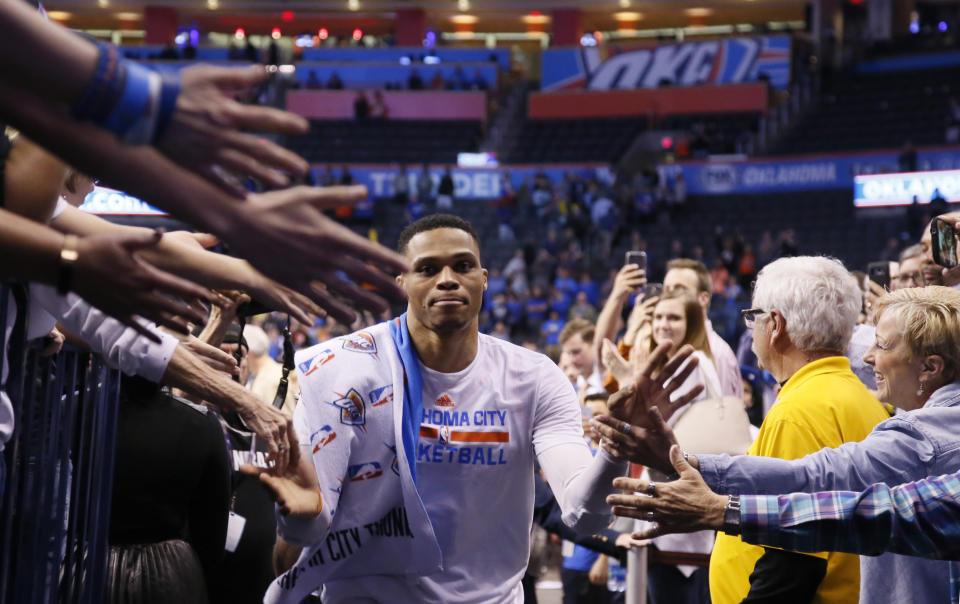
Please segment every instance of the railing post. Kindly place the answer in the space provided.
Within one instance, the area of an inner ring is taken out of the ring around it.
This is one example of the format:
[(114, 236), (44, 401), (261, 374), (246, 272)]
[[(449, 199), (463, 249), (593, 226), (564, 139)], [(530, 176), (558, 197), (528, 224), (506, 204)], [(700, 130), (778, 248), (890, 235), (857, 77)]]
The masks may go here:
[[(39, 603), (101, 603), (106, 573), (120, 372), (106, 368), (99, 358), (67, 348), (54, 357), (43, 358), (21, 336), (10, 340), (8, 350), (0, 351), (0, 362), (5, 355), (11, 368), (5, 389), (13, 402), (16, 425), (12, 439), (6, 446), (7, 479), (0, 503), (0, 601)], [(4, 327), (11, 307), (7, 287), (0, 287), (0, 328)]]

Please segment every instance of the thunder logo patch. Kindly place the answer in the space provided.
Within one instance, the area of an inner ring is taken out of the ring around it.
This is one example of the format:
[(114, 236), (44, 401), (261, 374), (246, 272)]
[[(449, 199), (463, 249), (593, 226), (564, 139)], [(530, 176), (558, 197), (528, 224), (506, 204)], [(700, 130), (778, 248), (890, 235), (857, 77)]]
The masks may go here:
[(347, 393), (335, 401), (328, 403), (340, 409), (340, 420), (343, 425), (358, 426), (362, 429), (365, 424), (365, 407), (364, 402), (360, 394), (354, 389), (350, 389)]
[(376, 343), (373, 337), (367, 332), (357, 332), (344, 337), (342, 347), (345, 350), (361, 353), (372, 354), (376, 354), (377, 350)]

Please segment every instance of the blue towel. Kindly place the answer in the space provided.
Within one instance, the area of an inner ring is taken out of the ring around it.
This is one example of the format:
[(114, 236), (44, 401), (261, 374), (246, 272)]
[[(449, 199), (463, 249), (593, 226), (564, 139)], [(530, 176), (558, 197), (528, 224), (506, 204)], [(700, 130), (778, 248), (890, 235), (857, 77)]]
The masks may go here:
[(401, 433), (404, 449), (412, 478), (416, 486), (416, 449), (419, 439), (419, 429), (422, 416), (422, 382), (417, 354), (412, 342), (404, 313), (397, 319), (390, 322), (390, 331), (400, 357), (404, 372), (404, 386)]

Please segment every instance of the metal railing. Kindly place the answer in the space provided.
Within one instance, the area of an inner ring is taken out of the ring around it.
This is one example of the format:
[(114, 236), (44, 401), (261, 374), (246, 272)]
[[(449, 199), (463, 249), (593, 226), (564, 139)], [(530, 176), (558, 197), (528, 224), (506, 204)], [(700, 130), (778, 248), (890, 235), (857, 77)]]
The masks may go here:
[[(5, 353), (11, 369), (5, 388), (13, 403), (16, 428), (4, 451), (8, 475), (0, 503), (0, 601), (22, 603), (98, 603), (102, 601), (106, 570), (120, 373), (106, 367), (98, 357), (68, 347), (55, 356), (44, 357), (21, 336), (11, 340), (7, 351), (0, 350), (0, 361)], [(9, 287), (0, 287), (0, 332), (4, 326), (10, 301)]]

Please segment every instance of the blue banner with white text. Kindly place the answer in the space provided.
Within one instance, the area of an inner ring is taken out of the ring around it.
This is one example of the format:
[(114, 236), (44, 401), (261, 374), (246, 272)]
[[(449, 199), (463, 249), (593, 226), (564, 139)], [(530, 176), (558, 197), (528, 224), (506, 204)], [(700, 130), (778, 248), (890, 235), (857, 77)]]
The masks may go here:
[[(699, 195), (769, 193), (853, 188), (855, 175), (878, 174), (899, 172), (898, 151), (830, 156), (811, 156), (773, 160), (711, 161), (670, 164), (661, 164), (658, 168), (661, 178), (669, 183), (676, 179), (677, 174), (682, 174), (688, 194)], [(960, 147), (959, 149), (918, 151), (917, 170), (943, 170), (960, 169)]]
[(739, 37), (656, 45), (642, 44), (634, 45), (610, 44), (601, 46), (546, 49), (542, 52), (541, 88), (544, 92), (577, 89), (600, 90), (655, 88), (666, 82), (679, 86), (744, 83), (768, 79), (774, 89), (786, 89), (790, 80), (791, 56), (791, 38), (786, 35), (773, 36)]

